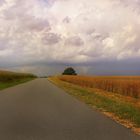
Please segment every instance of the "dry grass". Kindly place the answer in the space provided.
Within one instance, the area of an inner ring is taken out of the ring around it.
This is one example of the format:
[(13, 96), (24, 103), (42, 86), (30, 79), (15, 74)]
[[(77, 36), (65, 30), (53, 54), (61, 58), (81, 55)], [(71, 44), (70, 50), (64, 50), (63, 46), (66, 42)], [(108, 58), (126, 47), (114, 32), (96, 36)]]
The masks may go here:
[(87, 76), (59, 76), (59, 79), (63, 81), (64, 81), (85, 87), (101, 89), (109, 92), (116, 93), (127, 96), (138, 98), (140, 98), (140, 76), (91, 76), (93, 77)]
[[(136, 133), (140, 135), (140, 102), (139, 98), (129, 97), (131, 96), (126, 96), (119, 94), (110, 92), (100, 89), (95, 88), (91, 88), (87, 86), (83, 86), (76, 84), (64, 81), (64, 79), (62, 80), (61, 81), (62, 77), (60, 76), (56, 76), (58, 77), (50, 77), (49, 80), (58, 86), (64, 89), (66, 92), (80, 100), (84, 102), (88, 105), (97, 109), (110, 118), (123, 125), (128, 128), (132, 130)], [(65, 79), (67, 77), (66, 75)], [(69, 79), (71, 77), (70, 75)], [(78, 75), (77, 79), (79, 77)]]

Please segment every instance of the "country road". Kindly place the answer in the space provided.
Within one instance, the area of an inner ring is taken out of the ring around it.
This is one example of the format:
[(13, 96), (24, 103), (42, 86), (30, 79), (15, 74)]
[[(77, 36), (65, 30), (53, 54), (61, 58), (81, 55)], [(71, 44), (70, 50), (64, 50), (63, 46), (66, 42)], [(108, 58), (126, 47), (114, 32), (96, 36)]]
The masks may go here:
[(135, 135), (129, 130), (118, 124), (95, 110), (90, 108), (86, 105), (63, 91), (51, 83), (46, 79), (37, 79), (8, 89), (0, 91), (0, 140), (140, 140), (140, 136)]

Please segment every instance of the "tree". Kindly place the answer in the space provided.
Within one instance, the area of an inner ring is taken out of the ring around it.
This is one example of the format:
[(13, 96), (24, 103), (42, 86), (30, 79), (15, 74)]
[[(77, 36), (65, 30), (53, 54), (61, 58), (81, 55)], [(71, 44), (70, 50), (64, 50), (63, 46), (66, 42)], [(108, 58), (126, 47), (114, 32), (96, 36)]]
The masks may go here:
[(66, 68), (62, 74), (65, 75), (77, 75), (76, 71), (71, 67), (67, 67), (69, 68)]

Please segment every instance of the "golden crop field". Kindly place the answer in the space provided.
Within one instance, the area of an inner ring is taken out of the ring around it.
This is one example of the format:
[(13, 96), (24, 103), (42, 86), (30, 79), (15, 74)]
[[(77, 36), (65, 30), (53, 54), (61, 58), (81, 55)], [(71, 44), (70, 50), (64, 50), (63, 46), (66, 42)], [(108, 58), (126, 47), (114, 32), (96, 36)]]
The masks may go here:
[(8, 82), (16, 80), (18, 80), (26, 78), (34, 78), (35, 76), (31, 74), (21, 73), (12, 72), (6, 71), (0, 71), (0, 82)]
[(64, 81), (78, 85), (85, 87), (94, 88), (96, 88), (101, 89), (106, 91), (120, 94), (137, 98), (140, 98), (140, 76), (68, 76), (64, 75), (66, 76), (60, 76), (59, 79), (63, 81)]

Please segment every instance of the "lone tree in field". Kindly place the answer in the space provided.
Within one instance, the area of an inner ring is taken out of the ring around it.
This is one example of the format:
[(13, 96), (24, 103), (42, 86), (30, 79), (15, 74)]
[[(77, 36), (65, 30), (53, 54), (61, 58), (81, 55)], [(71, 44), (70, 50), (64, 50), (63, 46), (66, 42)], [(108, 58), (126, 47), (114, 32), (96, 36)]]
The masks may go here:
[(62, 74), (65, 75), (77, 75), (76, 71), (71, 67), (67, 67), (69, 68), (66, 68)]

